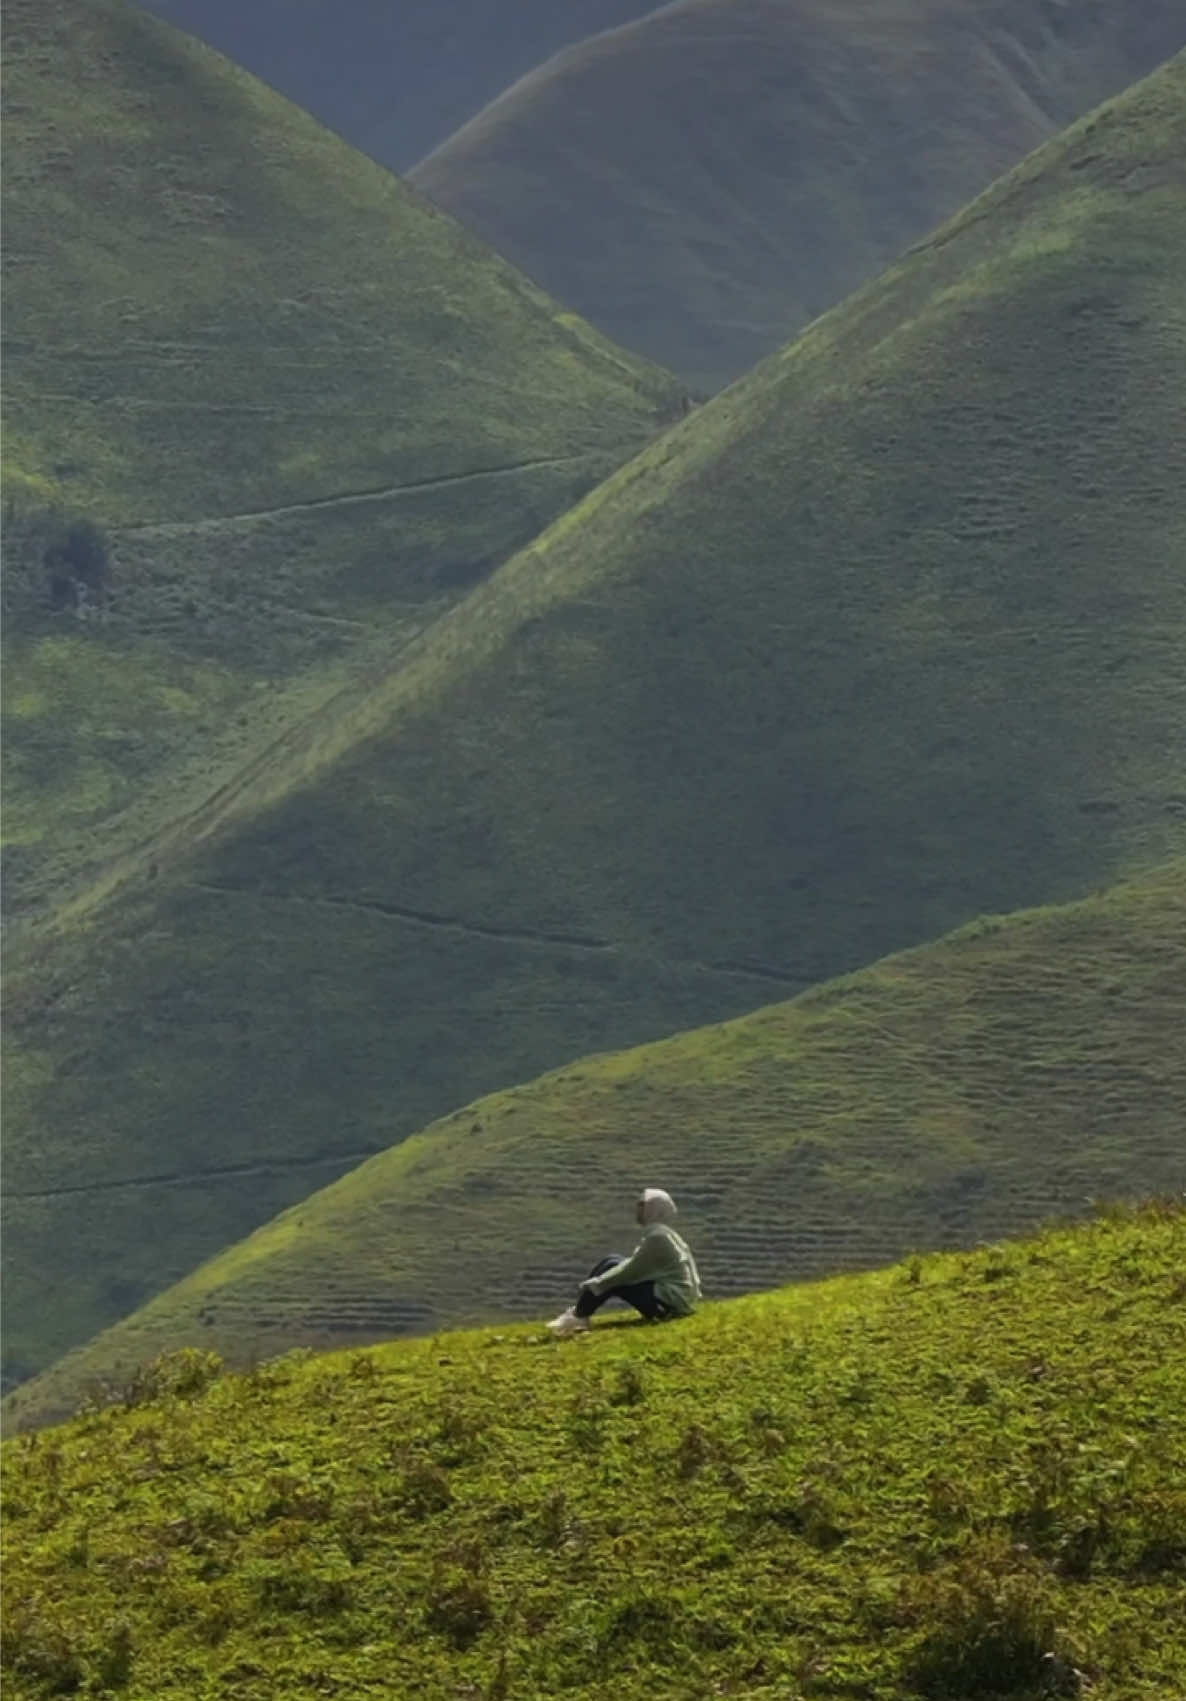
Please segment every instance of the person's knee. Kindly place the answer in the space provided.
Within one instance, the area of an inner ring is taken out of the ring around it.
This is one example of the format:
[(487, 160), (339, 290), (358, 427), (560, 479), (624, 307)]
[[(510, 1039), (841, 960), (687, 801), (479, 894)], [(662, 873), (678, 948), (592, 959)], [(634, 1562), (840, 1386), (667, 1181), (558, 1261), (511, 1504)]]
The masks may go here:
[(589, 1272), (586, 1280), (601, 1275), (624, 1261), (620, 1255), (612, 1254), (604, 1257), (597, 1262)]

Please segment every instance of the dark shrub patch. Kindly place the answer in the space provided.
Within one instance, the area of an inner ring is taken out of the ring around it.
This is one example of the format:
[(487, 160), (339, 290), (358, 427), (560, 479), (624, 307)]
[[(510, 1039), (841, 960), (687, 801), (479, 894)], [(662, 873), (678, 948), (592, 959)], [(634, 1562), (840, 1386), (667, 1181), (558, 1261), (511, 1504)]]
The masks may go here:
[(1062, 1669), (1047, 1578), (1023, 1551), (999, 1541), (985, 1540), (967, 1548), (950, 1568), (915, 1579), (903, 1592), (907, 1616), (926, 1626), (903, 1675), (917, 1693), (935, 1701), (971, 1701), (974, 1697), (1005, 1696), (1049, 1690), (1052, 1673)]

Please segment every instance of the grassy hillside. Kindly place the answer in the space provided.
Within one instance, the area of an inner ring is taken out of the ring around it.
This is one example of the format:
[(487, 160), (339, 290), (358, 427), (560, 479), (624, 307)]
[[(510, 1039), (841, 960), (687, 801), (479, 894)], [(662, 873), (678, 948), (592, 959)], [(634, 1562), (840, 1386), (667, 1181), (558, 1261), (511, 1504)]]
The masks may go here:
[[(410, 635), (639, 446), (679, 401), (673, 380), (614, 348), (378, 167), (227, 61), (120, 0), (15, 0), (4, 8), (6, 607), (9, 915), (55, 900), (74, 875), (151, 832), (183, 798), (191, 806), (339, 689), (360, 661), (387, 663)], [(70, 533), (80, 517), (106, 534), (106, 546), (80, 551)]]
[(577, 4), (557, 5), (554, 0), (515, 0), (514, 29), (507, 29), (503, 0), (402, 0), (398, 8), (383, 0), (254, 0), (148, 0), (147, 9), (203, 39), (301, 105), (360, 149), (394, 170), (406, 170), (517, 78), (563, 45), (652, 10), (652, 0), (578, 0)]
[[(973, 1245), (1097, 1199), (1186, 1190), (1186, 1050), (1186, 863), (1081, 904), (980, 921), (948, 938), (738, 1019), (625, 1052), (582, 1059), (534, 1082), (472, 1103), (302, 1201), (21, 1390), (24, 1411), (62, 1416), (92, 1383), (177, 1346), (212, 1347), (237, 1363), (293, 1346), (330, 1345), (557, 1310), (573, 1282), (606, 1249), (630, 1250), (629, 1204), (638, 1188), (656, 1179), (676, 1193), (708, 1287), (719, 1296), (890, 1260), (910, 1249)], [(89, 1197), (85, 1246), (107, 1212), (128, 1209), (128, 1192)], [(59, 1294), (61, 1261), (47, 1255), (34, 1280)], [(167, 1208), (165, 1188), (149, 1191), (137, 1217)], [(22, 1282), (10, 1300), (14, 1310), (36, 1309)]]
[(216, 1377), (200, 1353), (166, 1362), (128, 1386), (122, 1405), (8, 1444), (5, 1456), (6, 1613), (2, 1647), (9, 1693), (23, 1699), (82, 1689), (145, 1701), (207, 1693), (266, 1699), (311, 1694), (525, 1697), (860, 1697), (862, 1701), (1024, 1701), (1090, 1694), (1094, 1701), (1165, 1701), (1186, 1689), (1186, 1642), (1179, 1610), (1186, 1571), (1184, 1233), (1181, 1209), (1168, 1206), (1024, 1241), (708, 1307), (693, 1320), (656, 1329), (609, 1322), (575, 1343), (550, 1343), (537, 1327), (438, 1338), (323, 1359), (281, 1358), (244, 1377)]
[(708, 392), (731, 380), (881, 269), (1040, 143), (1186, 45), (1186, 21), (1176, 0), (937, 0), (682, 0), (566, 50), (506, 91), (410, 173), (419, 188), (615, 338), (665, 363)]
[(991, 912), (1068, 899), (1181, 853), (1186, 840), (1186, 543), (1185, 58), (1052, 144), (914, 254), (723, 396), (674, 427), (439, 621), (399, 661), (250, 771), (250, 781), (142, 848), (112, 903), (83, 905), (11, 961), (9, 1288), (29, 1297), (7, 1334), (25, 1369), (38, 1369), (320, 1183), (469, 1100), (580, 1056), (732, 1016)]

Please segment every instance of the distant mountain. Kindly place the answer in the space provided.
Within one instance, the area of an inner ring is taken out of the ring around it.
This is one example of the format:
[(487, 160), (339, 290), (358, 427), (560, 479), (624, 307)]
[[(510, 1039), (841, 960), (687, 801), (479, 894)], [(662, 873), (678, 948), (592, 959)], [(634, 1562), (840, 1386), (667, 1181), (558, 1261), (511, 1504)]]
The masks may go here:
[(677, 0), (646, 17), (565, 50), (514, 85), (411, 172), (414, 184), (615, 338), (672, 367), (704, 392), (728, 382), (873, 275), (1042, 141), (1186, 45), (1186, 13), (1176, 0), (864, 0)]
[(962, 931), (748, 1016), (625, 1052), (580, 1059), (532, 1082), (472, 1103), (303, 1201), (66, 1359), (22, 1394), (20, 1410), (40, 1417), (69, 1413), (91, 1384), (125, 1380), (139, 1363), (184, 1346), (211, 1347), (238, 1364), (297, 1346), (331, 1346), (501, 1319), (552, 1316), (601, 1249), (620, 1245), (636, 1190), (657, 1180), (676, 1195), (713, 1297), (890, 1261), (910, 1250), (974, 1245), (1099, 1201), (1186, 1192), (1186, 1046), (1186, 862), (1094, 899), (976, 922)]
[(260, 759), (239, 784), (170, 822), (11, 954), (7, 1056), (8, 1346), (14, 1371), (38, 1369), (327, 1180), (461, 1104), (592, 1051), (620, 1048), (749, 1010), (990, 913), (1075, 898), (1186, 850), (1186, 429), (1186, 184), (1186, 55), (1049, 144), (913, 253), (727, 392), (668, 431), (426, 630), (385, 672), (377, 669)]
[(6, 847), (10, 920), (51, 905), (91, 868), (222, 786), (363, 667), (386, 667), (409, 637), (646, 440), (680, 405), (676, 381), (615, 348), (381, 169), (214, 53), (118, 0), (14, 0), (4, 8), (5, 147)]
[(146, 0), (147, 9), (192, 33), (244, 66), (384, 165), (404, 171), (517, 79), (559, 48), (653, 10), (653, 0), (514, 0), (510, 10), (505, 0), (339, 0)]

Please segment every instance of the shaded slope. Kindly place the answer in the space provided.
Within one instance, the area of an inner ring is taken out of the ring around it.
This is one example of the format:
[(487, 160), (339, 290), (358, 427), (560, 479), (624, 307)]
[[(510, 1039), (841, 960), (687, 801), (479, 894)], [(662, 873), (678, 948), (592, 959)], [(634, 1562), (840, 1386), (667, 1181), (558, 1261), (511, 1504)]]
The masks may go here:
[(542, 59), (568, 43), (652, 10), (652, 0), (576, 0), (575, 4), (556, 5), (555, 0), (515, 0), (513, 28), (508, 28), (504, 0), (401, 0), (398, 8), (383, 0), (304, 0), (296, 7), (288, 0), (148, 0), (148, 9), (202, 38), (311, 112), (353, 144), (393, 170), (405, 170)]
[[(198, 797), (342, 685), (344, 663), (365, 648), (385, 656), (642, 443), (679, 399), (673, 380), (614, 348), (385, 172), (219, 56), (118, 0), (15, 1), (4, 10), (6, 606), (11, 907), (51, 901), (81, 868), (146, 835), (167, 811), (179, 779)], [(106, 567), (73, 563), (60, 535), (79, 514), (108, 531)]]
[[(990, 920), (754, 1014), (628, 1052), (586, 1058), (528, 1085), (473, 1103), (307, 1199), (84, 1348), (29, 1387), (30, 1409), (69, 1409), (90, 1381), (182, 1345), (211, 1346), (239, 1361), (287, 1348), (555, 1312), (580, 1268), (622, 1240), (632, 1191), (657, 1178), (678, 1196), (709, 1292), (718, 1296), (891, 1259), (912, 1248), (964, 1245), (1016, 1231), (1054, 1212), (1078, 1212), (1087, 1200), (1186, 1190), (1186, 1052), (1186, 863), (1097, 899)], [(83, 1191), (74, 1206), (101, 1212), (106, 1203)]]
[(6, 1682), (23, 1695), (49, 1670), (109, 1688), (113, 1669), (133, 1696), (186, 1697), (201, 1692), (390, 1694), (675, 1697), (737, 1693), (762, 1701), (805, 1693), (894, 1701), (1089, 1692), (1100, 1701), (1165, 1701), (1186, 1683), (1181, 1617), (1186, 1429), (1182, 1309), (1183, 1215), (1166, 1208), (971, 1253), (718, 1305), (667, 1329), (598, 1326), (587, 1340), (553, 1346), (534, 1329), (452, 1336), (308, 1362), (284, 1360), (214, 1382), (201, 1358), (162, 1365), (127, 1391), (130, 1403), (10, 1444), (5, 1453)]
[(1186, 21), (1174, 0), (1036, 4), (1030, 0), (875, 0), (838, 6), (827, 0), (682, 0), (560, 54), (512, 87), (410, 173), (419, 188), (625, 345), (646, 352), (709, 392), (735, 377), (868, 278), (1055, 132), (1186, 45)]
[[(39, 1367), (152, 1292), (307, 1190), (311, 1163), (357, 1161), (470, 1099), (573, 1058), (735, 1014), (993, 911), (1075, 896), (1182, 851), (1186, 829), (1184, 301), (1183, 78), (1181, 60), (1026, 164), (920, 250), (726, 394), (669, 432), (473, 593), (312, 740), (278, 752), (227, 817), (198, 811), (182, 832), (151, 847), (117, 901), (34, 943), (14, 965), (10, 1188), (8, 1239), (10, 1290), (29, 1297), (7, 1335), (25, 1370)], [(79, 1235), (77, 1186), (137, 1184), (101, 1195)], [(188, 1182), (166, 1196), (140, 1184), (178, 1174)]]

